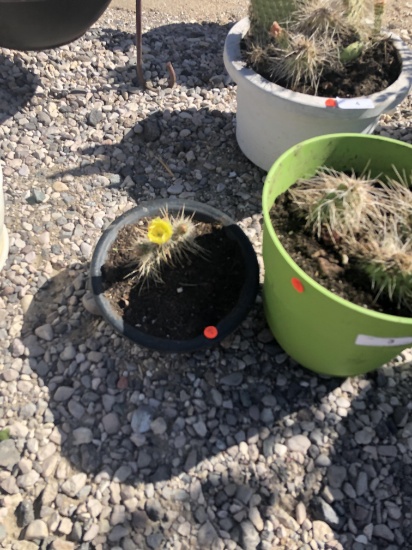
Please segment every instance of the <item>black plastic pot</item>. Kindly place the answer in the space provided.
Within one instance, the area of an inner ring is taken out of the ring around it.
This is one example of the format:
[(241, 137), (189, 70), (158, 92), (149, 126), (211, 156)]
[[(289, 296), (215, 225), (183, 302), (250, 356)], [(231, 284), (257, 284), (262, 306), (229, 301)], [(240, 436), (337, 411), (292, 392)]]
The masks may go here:
[[(157, 200), (147, 205), (131, 209), (114, 221), (103, 234), (98, 242), (92, 258), (90, 275), (92, 291), (103, 316), (114, 328), (117, 332), (141, 346), (163, 352), (189, 352), (212, 347), (224, 339), (239, 326), (248, 313), (254, 302), (257, 294), (259, 283), (259, 269), (256, 255), (252, 245), (246, 235), (232, 219), (218, 210), (207, 205), (192, 201), (174, 200)], [(203, 334), (189, 340), (174, 340), (156, 337), (141, 331), (125, 322), (123, 318), (114, 310), (111, 304), (104, 295), (104, 288), (101, 270), (106, 261), (107, 255), (120, 229), (127, 225), (132, 224), (143, 218), (157, 217), (166, 206), (170, 214), (177, 214), (184, 207), (185, 214), (189, 215), (194, 214), (194, 220), (209, 223), (220, 223), (225, 226), (228, 238), (235, 240), (240, 247), (245, 265), (245, 281), (240, 293), (238, 301), (233, 310), (216, 325), (218, 336), (212, 340), (206, 338)]]
[(21, 50), (40, 50), (54, 48), (72, 42), (81, 36), (98, 20), (109, 4), (111, 0), (0, 0), (0, 47)]

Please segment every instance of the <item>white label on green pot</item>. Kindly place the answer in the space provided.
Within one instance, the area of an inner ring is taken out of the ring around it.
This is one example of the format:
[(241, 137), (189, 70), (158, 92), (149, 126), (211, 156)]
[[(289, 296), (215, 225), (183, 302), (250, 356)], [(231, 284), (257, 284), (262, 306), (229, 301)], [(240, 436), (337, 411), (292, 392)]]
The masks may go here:
[(338, 108), (343, 109), (371, 109), (375, 107), (374, 103), (371, 99), (367, 98), (338, 98), (337, 96), (336, 100)]
[(377, 337), (366, 335), (361, 334), (356, 337), (355, 343), (356, 345), (365, 346), (385, 347), (398, 346), (406, 346), (412, 344), (412, 337), (400, 337), (396, 338), (384, 337)]

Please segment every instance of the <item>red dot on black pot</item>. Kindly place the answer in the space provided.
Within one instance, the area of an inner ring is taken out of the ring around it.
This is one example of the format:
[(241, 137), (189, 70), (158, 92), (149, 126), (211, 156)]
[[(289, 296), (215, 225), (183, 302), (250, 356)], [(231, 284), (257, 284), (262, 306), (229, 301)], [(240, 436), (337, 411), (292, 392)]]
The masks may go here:
[(213, 339), (217, 337), (218, 335), (218, 331), (216, 327), (212, 326), (209, 326), (205, 328), (203, 333), (206, 338), (209, 339)]

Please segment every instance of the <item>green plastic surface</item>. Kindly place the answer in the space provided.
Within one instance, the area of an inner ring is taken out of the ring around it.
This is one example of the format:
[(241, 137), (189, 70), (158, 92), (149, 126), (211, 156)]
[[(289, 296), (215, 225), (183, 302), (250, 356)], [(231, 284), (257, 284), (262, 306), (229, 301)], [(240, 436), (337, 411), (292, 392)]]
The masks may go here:
[[(263, 191), (263, 214), (264, 218), (263, 257), (265, 267), (264, 302), (266, 318), (275, 338), (287, 353), (303, 366), (315, 372), (335, 376), (349, 376), (361, 374), (376, 369), (397, 355), (404, 349), (412, 346), (412, 318), (400, 317), (371, 311), (340, 298), (313, 280), (292, 260), (279, 241), (270, 220), (270, 211), (277, 197), (291, 186), (300, 178), (313, 176), (319, 167), (326, 166), (339, 170), (354, 170), (360, 173), (369, 161), (372, 175), (393, 174), (392, 165), (400, 171), (406, 170), (409, 176), (412, 171), (412, 146), (402, 142), (382, 137), (359, 134), (335, 134), (318, 137), (302, 142), (286, 151), (274, 164), (267, 175)], [(355, 343), (360, 334), (381, 339), (388, 345), (359, 345)], [(297, 279), (303, 287), (303, 292), (298, 292), (292, 284), (292, 279)], [(395, 345), (388, 339), (406, 338), (408, 342)]]

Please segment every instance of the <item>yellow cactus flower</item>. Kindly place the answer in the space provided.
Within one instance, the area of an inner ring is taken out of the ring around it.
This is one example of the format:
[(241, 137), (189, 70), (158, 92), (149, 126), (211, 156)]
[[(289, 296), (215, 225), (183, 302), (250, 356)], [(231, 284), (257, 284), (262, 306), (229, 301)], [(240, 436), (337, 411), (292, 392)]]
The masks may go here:
[(150, 222), (148, 226), (148, 231), (147, 236), (150, 241), (159, 245), (165, 244), (172, 236), (173, 232), (173, 228), (169, 220), (164, 219), (157, 217)]

